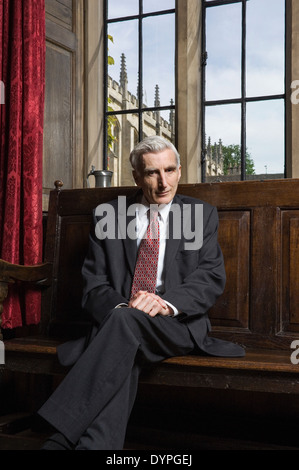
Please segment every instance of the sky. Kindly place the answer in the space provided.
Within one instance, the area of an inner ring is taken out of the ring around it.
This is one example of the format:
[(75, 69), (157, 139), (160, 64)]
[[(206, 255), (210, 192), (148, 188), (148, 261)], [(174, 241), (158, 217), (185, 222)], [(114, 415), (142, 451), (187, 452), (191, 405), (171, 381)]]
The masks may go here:
[[(246, 94), (251, 97), (284, 93), (284, 0), (248, 0), (247, 5), (246, 71), (247, 75)], [(232, 4), (207, 9), (207, 44), (208, 60), (206, 70), (206, 99), (214, 100), (240, 97), (241, 87), (241, 4)], [(144, 19), (144, 66), (143, 70), (144, 86), (144, 101), (147, 106), (154, 106), (155, 84), (159, 85), (161, 106), (168, 106), (175, 97), (174, 68), (174, 40), (175, 34), (174, 15), (161, 16)], [(284, 173), (284, 113), (283, 100), (247, 104), (247, 149), (255, 163), (256, 174), (267, 173)], [(135, 20), (127, 22), (109, 25), (109, 32), (113, 37), (113, 43), (109, 42), (109, 54), (115, 59), (115, 65), (109, 67), (109, 74), (119, 82), (120, 62), (120, 55), (125, 52), (128, 77), (128, 90), (137, 95), (138, 61), (138, 26)], [(224, 145), (240, 144), (240, 105), (209, 107), (206, 111), (206, 131), (213, 144), (221, 139)], [(109, 18), (138, 14), (138, 0), (109, 0)], [(144, 12), (149, 11), (174, 8), (174, 0), (144, 0)]]
[[(144, 40), (143, 45), (143, 79), (144, 103), (148, 106), (154, 106), (155, 91), (155, 87), (158, 83), (160, 92), (160, 106), (166, 106), (170, 105), (170, 100), (175, 98), (175, 16), (173, 14), (157, 17), (150, 17), (143, 20), (143, 36)], [(128, 90), (137, 97), (138, 65), (138, 20), (125, 21), (127, 22), (111, 23), (107, 32), (113, 37), (113, 43), (109, 40), (109, 54), (113, 57), (115, 64), (109, 67), (109, 75), (119, 82), (120, 64), (120, 58), (122, 53), (126, 55), (126, 60), (128, 79)], [(108, 10), (110, 18), (133, 15), (138, 12), (138, 0), (131, 0), (125, 2), (121, 0), (109, 0), (110, 10)], [(151, 11), (174, 8), (174, 0), (144, 0), (144, 12)]]
[[(284, 93), (284, 0), (248, 0), (247, 5), (246, 71), (246, 97), (265, 96)], [(207, 10), (207, 46), (208, 58), (206, 76), (206, 100), (215, 100), (241, 97), (241, 4), (233, 4)], [(284, 173), (284, 109), (283, 100), (259, 103), (247, 103), (247, 113), (246, 146), (255, 163), (256, 174), (271, 173)], [(207, 135), (211, 137), (212, 143), (217, 142), (221, 139), (224, 145), (240, 142), (240, 104), (227, 106), (208, 108), (206, 112), (207, 119), (206, 124)]]

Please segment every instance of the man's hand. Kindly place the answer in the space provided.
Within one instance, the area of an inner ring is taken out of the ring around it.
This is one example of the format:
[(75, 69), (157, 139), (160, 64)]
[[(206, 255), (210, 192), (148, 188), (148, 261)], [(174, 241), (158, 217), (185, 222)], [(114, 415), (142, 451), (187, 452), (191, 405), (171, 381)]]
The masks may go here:
[(138, 291), (135, 295), (129, 302), (128, 307), (136, 308), (146, 313), (152, 317), (156, 316), (158, 314), (165, 316), (173, 315), (173, 311), (171, 307), (168, 306), (162, 298), (157, 295), (152, 293), (148, 293), (147, 291)]

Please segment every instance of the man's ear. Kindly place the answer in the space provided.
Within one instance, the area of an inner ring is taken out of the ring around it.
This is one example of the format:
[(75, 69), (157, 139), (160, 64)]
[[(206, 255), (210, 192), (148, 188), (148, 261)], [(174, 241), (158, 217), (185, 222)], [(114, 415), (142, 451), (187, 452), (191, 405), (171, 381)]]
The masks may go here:
[(139, 181), (139, 177), (138, 172), (134, 169), (133, 171), (132, 169), (132, 174), (135, 182), (137, 186), (140, 186)]
[(178, 180), (179, 181), (181, 177), (181, 164), (178, 168), (179, 175)]

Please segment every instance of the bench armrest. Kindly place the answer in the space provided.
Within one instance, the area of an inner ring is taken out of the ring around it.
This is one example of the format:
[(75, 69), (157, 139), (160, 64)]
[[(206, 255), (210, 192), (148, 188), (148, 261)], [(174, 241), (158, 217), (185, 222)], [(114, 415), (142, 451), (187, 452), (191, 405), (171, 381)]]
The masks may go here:
[(50, 285), (52, 276), (52, 263), (44, 263), (36, 265), (28, 266), (19, 265), (10, 263), (1, 259), (0, 260), (0, 340), (2, 339), (1, 330), (1, 316), (3, 309), (3, 303), (7, 296), (8, 292), (8, 284), (13, 283), (17, 281), (32, 283), (43, 286), (47, 286)]
[(31, 282), (36, 283), (40, 285), (49, 285), (51, 281), (52, 271), (52, 263), (44, 263), (36, 265), (32, 265), (28, 266), (13, 264), (6, 261), (0, 259), (0, 282), (8, 283), (12, 283), (16, 281), (20, 281)]

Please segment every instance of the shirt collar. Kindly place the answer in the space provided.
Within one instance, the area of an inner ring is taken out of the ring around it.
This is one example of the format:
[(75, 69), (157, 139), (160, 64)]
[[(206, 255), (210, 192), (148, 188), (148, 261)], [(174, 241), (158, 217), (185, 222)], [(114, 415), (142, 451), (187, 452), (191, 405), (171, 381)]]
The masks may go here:
[[(167, 204), (162, 204), (158, 205), (158, 211), (161, 218), (163, 222), (167, 222), (166, 221), (168, 217), (171, 205), (173, 201), (171, 201)], [(150, 205), (144, 196), (142, 196), (141, 205), (142, 205), (139, 210), (139, 217), (142, 218), (150, 208)]]

